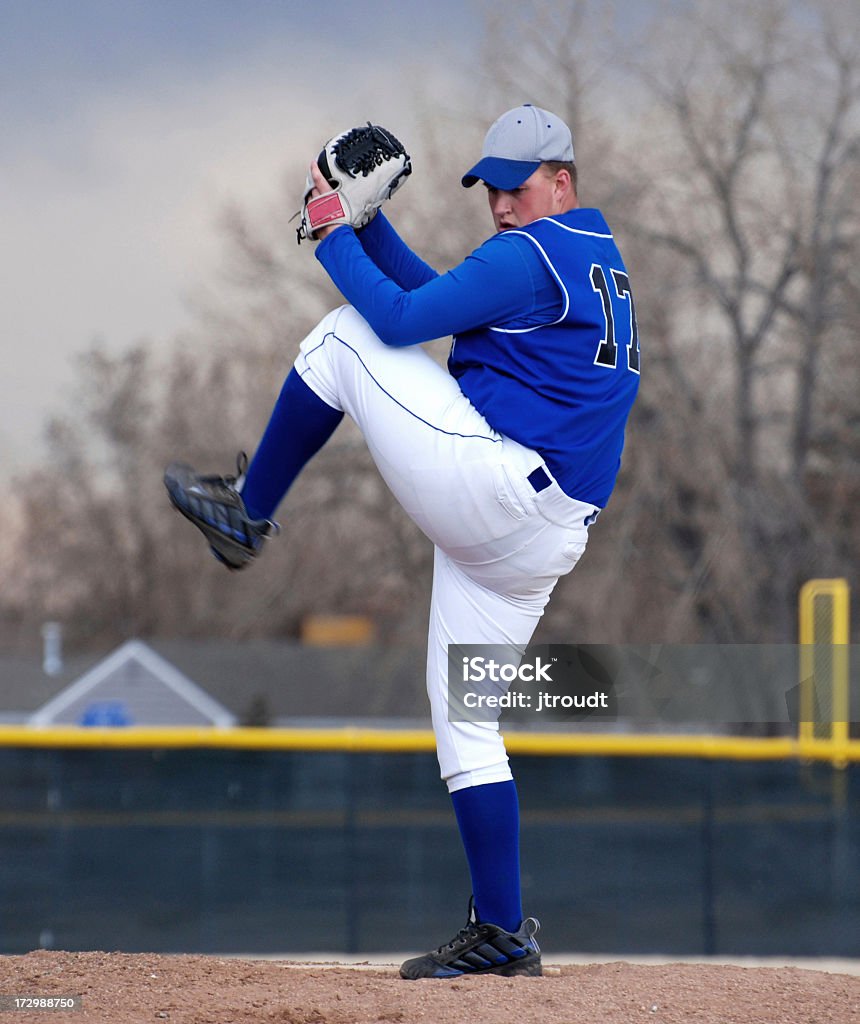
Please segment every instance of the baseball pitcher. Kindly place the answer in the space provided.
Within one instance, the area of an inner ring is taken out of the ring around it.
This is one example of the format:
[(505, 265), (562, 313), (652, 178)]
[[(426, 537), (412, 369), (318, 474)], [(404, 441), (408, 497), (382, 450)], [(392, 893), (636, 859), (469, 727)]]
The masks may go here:
[[(446, 978), (463, 974), (540, 975), (536, 919), (523, 917), (520, 886), (518, 797), (497, 722), (448, 721), (448, 645), (489, 644), (525, 651), (559, 577), (571, 571), (584, 551), (590, 527), (609, 500), (620, 465), (625, 427), (639, 384), (640, 350), (630, 279), (609, 227), (598, 209), (579, 208), (572, 134), (560, 117), (529, 103), (504, 113), (487, 131), (481, 158), (462, 178), (463, 187), (483, 183), (495, 232), (458, 266), (440, 275), (406, 246), (379, 208), (408, 180), (412, 162), (392, 133), (371, 124), (336, 135), (312, 164), (305, 188), (299, 239), (316, 241), (316, 256), (349, 304), (328, 314), (303, 342), (251, 464), (240, 463), (238, 477), (203, 476), (181, 462), (169, 465), (164, 478), (172, 502), (206, 537), (216, 558), (235, 570), (255, 559), (275, 527), (273, 516), (290, 485), (347, 414), (358, 424), (387, 486), (435, 547), (428, 641), (427, 682), (441, 774), (451, 795), (471, 874), (472, 892), (466, 924), (448, 943), (401, 965), (403, 978)], [(446, 372), (418, 346), (449, 334), (454, 338)]]

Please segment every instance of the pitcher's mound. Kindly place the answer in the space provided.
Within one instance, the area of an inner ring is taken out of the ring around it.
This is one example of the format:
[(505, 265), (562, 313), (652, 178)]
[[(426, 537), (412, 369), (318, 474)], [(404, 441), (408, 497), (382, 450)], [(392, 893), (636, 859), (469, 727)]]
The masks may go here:
[(139, 1024), (162, 1021), (180, 1024), (362, 1024), (426, 1022), (430, 1024), (555, 1024), (825, 1024), (860, 1024), (860, 978), (795, 968), (751, 968), (687, 964), (644, 966), (621, 962), (552, 968), (541, 979), (485, 977), (411, 982), (401, 980), (394, 965), (389, 968), (302, 964), (286, 961), (244, 961), (205, 956), (37, 951), (23, 956), (0, 956), (0, 993), (4, 996), (81, 996), (81, 1011), (29, 1011), (20, 1019), (32, 1024)]

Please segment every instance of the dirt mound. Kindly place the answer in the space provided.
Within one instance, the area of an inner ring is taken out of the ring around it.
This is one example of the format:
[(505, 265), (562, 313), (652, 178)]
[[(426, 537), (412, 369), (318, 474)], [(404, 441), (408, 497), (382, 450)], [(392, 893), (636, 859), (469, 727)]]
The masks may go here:
[(543, 978), (467, 978), (450, 981), (402, 982), (394, 965), (389, 968), (224, 959), (205, 956), (37, 951), (23, 956), (0, 956), (0, 993), (4, 996), (80, 996), (80, 1012), (30, 1010), (22, 1018), (30, 1024), (85, 1024), (136, 1024), (161, 1021), (183, 1024), (375, 1024), (386, 1022), (445, 1024), (515, 1022), (522, 1024), (736, 1024), (860, 1024), (860, 978), (793, 968), (750, 968), (688, 964), (649, 966), (618, 963), (549, 967)]

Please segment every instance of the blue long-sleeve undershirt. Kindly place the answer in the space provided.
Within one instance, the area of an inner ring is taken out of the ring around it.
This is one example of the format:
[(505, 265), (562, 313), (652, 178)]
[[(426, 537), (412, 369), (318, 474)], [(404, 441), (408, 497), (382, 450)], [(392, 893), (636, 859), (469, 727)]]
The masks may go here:
[(382, 272), (405, 290), (413, 290), (418, 288), (439, 276), (436, 270), (423, 261), (400, 237), (394, 228), (380, 210), (369, 224), (356, 234), (364, 251)]
[(335, 230), (317, 245), (316, 255), (346, 300), (357, 309), (384, 343), (397, 348), (412, 345), (486, 326), (550, 323), (558, 318), (563, 304), (560, 289), (548, 267), (531, 242), (521, 236), (504, 233), (493, 236), (456, 267), (441, 276), (419, 259), (399, 237), (381, 212), (358, 236), (350, 227)]

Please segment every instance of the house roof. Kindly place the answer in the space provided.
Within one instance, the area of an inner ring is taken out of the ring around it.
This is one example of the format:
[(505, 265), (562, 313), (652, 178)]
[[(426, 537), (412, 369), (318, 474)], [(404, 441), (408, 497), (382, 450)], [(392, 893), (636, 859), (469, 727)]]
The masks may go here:
[[(238, 723), (253, 721), (272, 722), (287, 719), (395, 719), (429, 721), (429, 708), (425, 690), (424, 651), (415, 648), (395, 647), (314, 648), (294, 642), (262, 641), (238, 642), (218, 639), (210, 640), (146, 640), (146, 646), (237, 718)], [(111, 653), (103, 651), (65, 656), (63, 669), (56, 677), (44, 674), (40, 656), (0, 655), (0, 719), (23, 720), (84, 676), (94, 672)]]
[(155, 725), (183, 724), (228, 726), (235, 723), (235, 717), (201, 688), (150, 647), (140, 641), (132, 640), (126, 642), (39, 708), (30, 719), (32, 724), (128, 724), (137, 723)]

